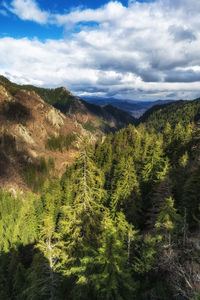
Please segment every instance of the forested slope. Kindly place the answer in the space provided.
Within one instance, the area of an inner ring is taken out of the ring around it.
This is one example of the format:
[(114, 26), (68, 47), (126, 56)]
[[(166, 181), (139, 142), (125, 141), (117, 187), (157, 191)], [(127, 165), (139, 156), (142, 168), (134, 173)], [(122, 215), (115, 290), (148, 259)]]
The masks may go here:
[(189, 101), (184, 101), (182, 100), (171, 103), (160, 105), (156, 105), (151, 108), (143, 114), (138, 121), (138, 123), (147, 123), (149, 127), (152, 127), (158, 131), (162, 131), (165, 127), (167, 121), (171, 125), (173, 129), (178, 122), (187, 127), (188, 123), (197, 122), (200, 120), (200, 99), (195, 99), (197, 100)]
[[(0, 230), (1, 234), (0, 247), (1, 254), (0, 261), (0, 299), (33, 299), (37, 300), (54, 299), (89, 299), (94, 300), (109, 299), (145, 299), (199, 299), (200, 251), (199, 238), (200, 204), (199, 200), (200, 188), (200, 130), (198, 122), (194, 122), (193, 116), (196, 110), (183, 108), (181, 121), (177, 112), (177, 123), (173, 123), (175, 116), (167, 122), (165, 113), (159, 112), (159, 120), (153, 115), (152, 123), (141, 124), (136, 127), (130, 125), (114, 134), (109, 134), (105, 140), (100, 139), (95, 147), (89, 144), (86, 137), (82, 139), (80, 154), (72, 166), (67, 168), (61, 180), (57, 179), (45, 182), (41, 195), (18, 195), (3, 190), (0, 195), (0, 205), (1, 209)], [(161, 131), (158, 124), (164, 124)]]

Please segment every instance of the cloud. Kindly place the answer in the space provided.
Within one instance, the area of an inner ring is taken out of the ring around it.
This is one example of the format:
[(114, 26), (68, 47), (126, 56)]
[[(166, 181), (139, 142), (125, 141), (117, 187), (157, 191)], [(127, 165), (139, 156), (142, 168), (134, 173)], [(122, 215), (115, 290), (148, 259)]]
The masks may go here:
[[(97, 9), (77, 9), (62, 15), (57, 15), (41, 11), (36, 3), (30, 0), (13, 0), (12, 5), (12, 11), (25, 20), (31, 19), (41, 23), (49, 23), (65, 27), (65, 36), (60, 40), (47, 40), (43, 42), (38, 40), (6, 38), (0, 40), (0, 57), (1, 73), (6, 74), (12, 79), (21, 83), (30, 83), (49, 87), (64, 85), (77, 95), (97, 95), (140, 99), (167, 98), (170, 93), (180, 98), (196, 96), (200, 91), (200, 35), (199, 31), (200, 25), (199, 13), (200, 9), (200, 0), (161, 0), (146, 2), (129, 1), (129, 6), (125, 7), (119, 1), (113, 1)], [(28, 7), (36, 11), (35, 15), (29, 12)], [(71, 32), (72, 27), (79, 29)]]
[(59, 25), (65, 25), (69, 23), (75, 24), (81, 22), (89, 22), (94, 21), (99, 23), (108, 21), (109, 22), (112, 20), (117, 20), (123, 17), (126, 12), (126, 8), (119, 2), (117, 1), (113, 1), (115, 2), (110, 2), (100, 8), (96, 9), (88, 9), (82, 10), (78, 9), (74, 10), (68, 14), (62, 15), (58, 15), (60, 14), (54, 15), (55, 19)]
[(187, 40), (192, 41), (196, 40), (196, 36), (195, 35), (190, 29), (186, 29), (180, 26), (176, 26), (172, 25), (171, 27), (170, 25), (169, 31), (174, 37), (175, 41), (179, 42), (180, 41)]
[(20, 19), (24, 20), (28, 20), (38, 22), (36, 23), (44, 24), (48, 22), (49, 14), (48, 12), (42, 11), (34, 0), (13, 0), (10, 6), (6, 5), (5, 5), (8, 10), (14, 14), (16, 14)]

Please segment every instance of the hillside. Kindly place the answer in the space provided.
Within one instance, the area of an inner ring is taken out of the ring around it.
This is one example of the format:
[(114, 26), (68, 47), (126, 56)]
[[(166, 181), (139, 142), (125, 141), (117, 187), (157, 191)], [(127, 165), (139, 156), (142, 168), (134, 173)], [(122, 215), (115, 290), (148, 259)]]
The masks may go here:
[(158, 131), (162, 130), (165, 128), (167, 121), (174, 128), (179, 121), (181, 124), (186, 125), (189, 123), (194, 122), (198, 122), (200, 118), (200, 99), (196, 99), (192, 101), (184, 101), (182, 100), (162, 105), (158, 105), (154, 106), (148, 110), (142, 115), (138, 121), (138, 125), (140, 123), (144, 123), (148, 124), (149, 127), (153, 127), (154, 128)]
[[(0, 233), (0, 287), (0, 299), (70, 300), (101, 300), (105, 299), (162, 300), (198, 300), (200, 287), (199, 281), (200, 259), (199, 229), (200, 211), (199, 197), (200, 191), (200, 129), (199, 125), (200, 100), (184, 101), (153, 107), (139, 120), (137, 126), (130, 124), (116, 132), (105, 135), (100, 127), (84, 129), (83, 119), (93, 120), (94, 116), (106, 122), (108, 115), (112, 114), (113, 118), (124, 124), (127, 115), (109, 105), (102, 108), (73, 98), (66, 115), (45, 101), (35, 91), (24, 89), (9, 82), (5, 83), (0, 85)], [(57, 94), (65, 96), (68, 92), (62, 88)]]
[(30, 188), (38, 192), (46, 179), (55, 176), (60, 176), (64, 173), (67, 164), (71, 164), (79, 151), (79, 137), (88, 136), (91, 142), (94, 142), (98, 137), (102, 136), (107, 132), (114, 131), (123, 127), (126, 125), (135, 121), (129, 114), (111, 106), (103, 108), (96, 105), (93, 105), (75, 97), (68, 91), (64, 88), (50, 89), (45, 89), (32, 86), (21, 86), (11, 82), (1, 75), (0, 80), (0, 158), (0, 188), (15, 188), (19, 187), (23, 190)]
[(95, 140), (96, 137), (82, 127), (82, 125), (68, 117), (45, 102), (33, 91), (28, 91), (18, 88), (14, 91), (6, 87), (0, 83), (0, 175), (0, 188), (19, 187), (23, 190), (27, 189), (27, 185), (37, 191), (47, 177), (51, 175), (56, 175), (60, 176), (65, 170), (67, 164), (71, 164), (78, 153), (78, 138), (85, 135), (89, 136), (90, 140)]
[[(1, 211), (0, 226), (1, 239), (0, 240), (0, 283), (3, 288), (0, 291), (0, 299), (71, 300), (102, 300), (106, 299), (139, 300), (199, 300), (200, 284), (199, 280), (200, 260), (199, 226), (200, 214), (199, 198), (200, 190), (200, 130), (198, 122), (193, 124), (189, 122), (194, 111), (185, 109), (181, 101), (178, 121), (185, 120), (183, 124), (179, 122), (173, 129), (168, 122), (167, 130), (158, 131), (158, 128), (142, 124), (136, 127), (132, 125), (98, 140), (94, 147), (89, 141), (83, 140), (80, 146), (80, 154), (71, 166), (67, 168), (61, 179), (47, 181), (39, 194), (18, 194), (11, 191), (0, 190), (0, 207)], [(156, 125), (166, 122), (166, 105), (163, 115), (161, 110)], [(24, 113), (24, 119), (31, 116)]]
[(54, 89), (49, 89), (41, 88), (30, 85), (25, 85), (21, 86), (11, 82), (6, 78), (0, 75), (0, 82), (11, 92), (9, 93), (15, 94), (17, 90), (22, 89), (29, 91), (35, 91), (44, 101), (58, 109), (69, 117), (78, 122), (86, 129), (94, 133), (97, 131), (104, 132), (108, 132), (117, 130), (122, 128), (129, 124), (134, 124), (136, 120), (127, 113), (121, 110), (114, 107), (106, 108), (100, 107), (96, 105), (90, 104), (83, 100), (74, 96), (67, 90), (63, 87), (58, 88)]

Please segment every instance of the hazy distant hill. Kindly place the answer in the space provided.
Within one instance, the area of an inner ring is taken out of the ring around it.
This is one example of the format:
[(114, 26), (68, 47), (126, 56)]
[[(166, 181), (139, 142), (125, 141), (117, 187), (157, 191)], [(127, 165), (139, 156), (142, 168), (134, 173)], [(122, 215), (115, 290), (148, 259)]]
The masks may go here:
[(129, 100), (125, 99), (127, 100), (112, 98), (105, 98), (83, 97), (84, 100), (90, 103), (95, 104), (100, 106), (104, 106), (108, 104), (109, 104), (127, 112), (136, 118), (138, 118), (145, 113), (145, 111), (152, 107), (152, 106), (160, 104), (172, 103), (176, 101), (177, 100), (165, 100), (149, 101)]

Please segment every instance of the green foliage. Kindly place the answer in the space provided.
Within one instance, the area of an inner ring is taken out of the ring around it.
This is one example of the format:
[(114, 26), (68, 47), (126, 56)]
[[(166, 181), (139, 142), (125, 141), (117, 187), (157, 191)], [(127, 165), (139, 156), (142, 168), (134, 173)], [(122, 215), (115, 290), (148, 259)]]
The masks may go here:
[(65, 137), (64, 144), (64, 145), (67, 151), (69, 150), (72, 145), (73, 142), (76, 141), (76, 135), (74, 134), (69, 134)]
[(149, 110), (140, 118), (140, 122), (146, 122), (150, 128), (154, 128), (157, 132), (159, 132), (163, 131), (166, 126), (168, 122), (174, 130), (175, 126), (179, 123), (185, 127), (189, 124), (195, 121), (195, 122), (199, 120), (200, 105), (200, 101), (199, 100), (195, 100), (193, 101), (178, 101), (173, 103), (162, 105), (157, 105), (153, 107)]
[[(161, 109), (155, 109), (154, 113), (148, 117), (148, 127), (142, 124), (137, 127), (131, 125), (98, 141), (94, 148), (84, 137), (80, 146), (80, 154), (72, 166), (68, 166), (61, 179), (51, 179), (55, 166), (54, 159), (41, 157), (36, 167), (30, 165), (26, 171), (27, 182), (39, 195), (33, 194), (21, 195), (16, 192), (0, 191), (0, 299), (63, 300), (142, 299), (178, 299), (195, 299), (195, 281), (195, 270), (199, 269), (199, 252), (193, 249), (190, 230), (194, 236), (199, 225), (200, 217), (199, 191), (200, 173), (199, 163), (200, 145), (198, 125), (189, 123), (196, 114), (193, 107), (198, 108), (198, 103), (187, 104), (180, 102), (176, 121), (174, 112), (170, 118), (171, 106), (165, 106), (163, 119)], [(49, 150), (69, 150), (76, 138), (73, 134), (65, 137), (61, 136), (48, 139)], [(181, 122), (179, 116), (186, 114)], [(185, 107), (189, 108), (188, 115)]]
[(134, 248), (134, 249), (137, 254), (137, 255), (133, 257), (133, 261), (132, 266), (133, 271), (137, 274), (141, 274), (143, 275), (151, 271), (153, 263), (154, 263), (156, 259), (156, 255), (157, 251), (156, 250), (156, 245), (157, 247), (159, 241), (159, 237), (158, 236), (152, 237), (149, 235), (144, 239), (143, 243), (137, 243)]
[(93, 133), (95, 133), (97, 129), (94, 125), (91, 120), (89, 121), (88, 122), (84, 124), (83, 122), (82, 124), (83, 128)]
[(187, 215), (188, 221), (191, 227), (196, 225), (199, 223), (200, 219), (200, 212), (199, 207), (200, 203), (199, 199), (200, 191), (200, 183), (199, 185), (200, 179), (200, 166), (197, 166), (188, 179), (185, 186), (183, 196), (183, 204), (187, 209)]
[[(32, 195), (27, 195), (25, 200), (18, 196), (13, 196), (8, 192), (4, 192), (0, 191), (0, 233), (1, 237), (0, 246), (0, 251), (7, 252), (18, 243), (22, 243), (24, 245), (34, 242), (37, 237), (37, 228), (39, 215), (35, 215), (39, 212), (39, 200), (36, 196)], [(23, 225), (26, 224), (26, 226)]]
[(61, 135), (60, 134), (57, 138), (56, 136), (52, 136), (48, 139), (47, 140), (45, 147), (47, 149), (53, 151), (60, 150), (58, 151), (63, 152), (63, 147), (65, 147), (67, 151), (72, 147), (73, 147), (73, 144), (72, 144), (76, 139), (76, 135), (72, 134), (69, 134), (65, 137), (64, 137)]
[[(125, 239), (128, 235), (128, 224), (124, 224), (124, 218), (122, 215), (114, 222), (109, 216), (105, 215), (103, 222), (103, 233), (101, 238), (100, 247), (98, 251), (95, 261), (99, 270), (98, 273), (92, 276), (92, 282), (95, 288), (96, 292), (99, 296), (99, 299), (134, 299), (134, 292), (136, 288), (135, 282), (131, 280), (131, 275), (130, 270), (127, 265), (127, 250), (125, 245)], [(123, 222), (123, 225), (120, 223)]]
[(61, 153), (63, 149), (63, 136), (61, 135), (57, 136), (59, 137), (51, 136), (47, 141), (45, 147), (47, 149), (53, 151), (59, 150)]
[(157, 233), (161, 233), (164, 238), (168, 238), (169, 245), (171, 245), (171, 238), (172, 234), (176, 228), (177, 223), (179, 219), (179, 215), (177, 213), (175, 208), (174, 207), (174, 200), (170, 197), (168, 198), (166, 198), (165, 201), (164, 205), (161, 210), (161, 211), (158, 216), (157, 220), (155, 224), (155, 230)]
[(48, 169), (50, 170), (54, 170), (55, 168), (55, 162), (53, 157), (49, 157), (48, 162)]
[(25, 179), (28, 186), (29, 187), (36, 193), (40, 192), (42, 189), (46, 180), (51, 177), (52, 174), (50, 173), (54, 173), (55, 166), (54, 159), (51, 157), (50, 156), (47, 162), (45, 158), (46, 157), (40, 157), (40, 159), (37, 165), (28, 165), (25, 170)]
[(195, 298), (191, 299), (192, 300), (199, 300), (200, 298), (200, 293), (196, 292), (198, 293), (195, 293)]

